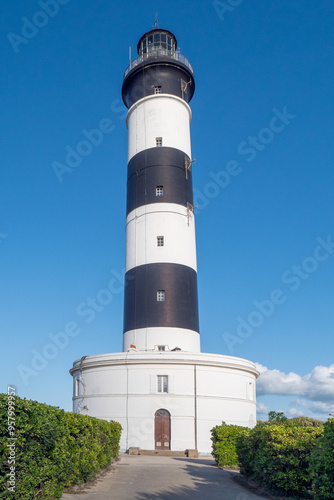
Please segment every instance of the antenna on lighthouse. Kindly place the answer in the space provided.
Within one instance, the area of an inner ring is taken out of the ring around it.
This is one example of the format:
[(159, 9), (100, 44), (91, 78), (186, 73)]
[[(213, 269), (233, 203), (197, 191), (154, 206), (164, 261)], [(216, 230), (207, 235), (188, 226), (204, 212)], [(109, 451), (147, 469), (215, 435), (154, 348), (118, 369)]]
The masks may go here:
[(158, 13), (156, 13), (155, 21), (153, 26), (156, 30), (157, 29), (159, 28), (158, 19)]

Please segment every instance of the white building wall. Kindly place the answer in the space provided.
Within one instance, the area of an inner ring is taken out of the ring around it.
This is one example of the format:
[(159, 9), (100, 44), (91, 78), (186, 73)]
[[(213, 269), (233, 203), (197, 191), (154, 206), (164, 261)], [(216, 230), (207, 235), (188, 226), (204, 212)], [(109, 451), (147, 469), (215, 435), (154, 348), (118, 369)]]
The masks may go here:
[[(109, 420), (115, 420), (121, 423), (123, 429), (121, 441), (121, 450), (125, 450), (132, 446), (138, 446), (144, 449), (154, 449), (154, 413), (161, 408), (168, 410), (171, 415), (171, 450), (195, 449), (195, 406), (197, 410), (197, 446), (200, 453), (207, 454), (211, 453), (211, 428), (222, 423), (250, 426), (256, 424), (256, 409), (255, 394), (247, 390), (248, 385), (255, 383), (258, 373), (251, 362), (237, 358), (199, 353), (195, 354), (180, 353), (139, 353), (132, 352), (88, 357), (84, 360), (80, 377), (84, 383), (80, 386), (84, 393), (73, 397), (74, 411)], [(156, 380), (157, 375), (168, 375), (170, 384), (168, 394), (158, 394)], [(75, 379), (79, 377), (80, 360), (71, 371)], [(196, 378), (197, 396), (195, 399), (195, 368), (196, 366)]]

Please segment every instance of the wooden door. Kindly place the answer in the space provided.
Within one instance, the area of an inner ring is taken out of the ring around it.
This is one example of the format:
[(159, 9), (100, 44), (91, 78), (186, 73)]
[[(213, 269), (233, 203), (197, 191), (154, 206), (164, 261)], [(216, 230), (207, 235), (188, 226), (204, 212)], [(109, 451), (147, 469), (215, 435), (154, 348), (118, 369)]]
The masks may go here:
[(155, 413), (155, 449), (158, 450), (164, 450), (162, 449), (169, 450), (170, 448), (170, 431), (171, 427), (170, 422), (170, 414), (167, 410), (161, 409)]

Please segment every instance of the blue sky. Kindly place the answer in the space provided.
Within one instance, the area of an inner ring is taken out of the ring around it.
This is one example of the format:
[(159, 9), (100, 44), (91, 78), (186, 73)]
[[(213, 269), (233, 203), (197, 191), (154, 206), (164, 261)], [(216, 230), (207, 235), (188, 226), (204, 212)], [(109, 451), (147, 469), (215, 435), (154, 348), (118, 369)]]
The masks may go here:
[[(334, 410), (333, 311), (334, 234), (333, 161), (334, 5), (330, 0), (257, 0), (209, 2), (172, 0), (159, 6), (159, 24), (176, 35), (181, 52), (193, 65), (196, 83), (191, 130), (192, 138), (194, 191), (198, 206), (196, 224), (200, 318), (202, 351), (243, 357), (259, 363), (262, 374), (258, 382), (259, 417), (263, 418), (268, 410), (284, 411), (290, 416), (301, 414), (325, 419)], [(129, 62), (129, 45), (134, 59), (138, 38), (153, 26), (157, 3), (140, 1), (119, 2), (74, 0), (3, 1), (0, 46), (2, 94), (1, 102), (0, 265), (1, 392), (6, 392), (7, 384), (16, 384), (18, 395), (71, 410), (72, 380), (68, 370), (80, 356), (122, 351), (122, 338), (125, 200), (126, 193), (127, 135), (124, 109), (120, 94), (123, 74)], [(93, 129), (100, 129), (89, 148), (83, 142)], [(79, 312), (94, 303), (95, 310), (88, 318)], [(110, 282), (113, 297), (102, 294)]]

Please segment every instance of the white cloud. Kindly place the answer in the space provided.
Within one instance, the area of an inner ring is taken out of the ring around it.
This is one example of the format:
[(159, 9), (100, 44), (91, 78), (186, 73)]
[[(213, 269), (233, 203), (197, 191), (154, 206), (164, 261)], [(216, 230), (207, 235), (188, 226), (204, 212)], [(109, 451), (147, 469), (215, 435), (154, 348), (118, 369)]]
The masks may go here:
[(300, 410), (299, 410), (296, 408), (292, 408), (290, 409), (285, 413), (287, 413), (289, 417), (293, 417), (300, 416), (301, 414)]
[(260, 395), (268, 394), (275, 395), (305, 395), (307, 384), (299, 375), (293, 372), (286, 374), (276, 369), (271, 370), (259, 364), (255, 365), (260, 372), (260, 376), (257, 381), (257, 393)]
[(264, 404), (265, 403), (260, 402), (258, 403), (257, 404), (257, 414), (262, 414), (267, 415), (269, 411), (269, 407)]
[(301, 410), (296, 408), (301, 408), (304, 410), (308, 410), (317, 415), (324, 415), (329, 416), (329, 414), (334, 414), (334, 402), (327, 403), (320, 401), (307, 402), (306, 400), (296, 399), (290, 403), (291, 409), (288, 410), (287, 413), (292, 416), (299, 414), (301, 414)]
[(304, 408), (309, 408), (309, 404), (304, 400), (300, 399), (297, 399), (293, 401), (292, 400), (291, 405), (296, 406), (298, 406)]
[(309, 399), (326, 401), (329, 400), (333, 401), (334, 397), (334, 363), (330, 367), (318, 366), (315, 367), (310, 374), (304, 377), (308, 384), (309, 389), (309, 393), (308, 395)]
[[(328, 367), (316, 366), (308, 375), (301, 376), (293, 372), (287, 374), (276, 369), (271, 370), (264, 366), (257, 363), (257, 369), (261, 372), (257, 382), (257, 391), (258, 395), (284, 395), (289, 396), (294, 395), (303, 397), (316, 402), (317, 406), (314, 410), (319, 412), (322, 407), (320, 403), (323, 402), (325, 406), (329, 405), (330, 409), (334, 400), (334, 363)], [(298, 405), (303, 407), (303, 404)]]
[(313, 413), (318, 414), (323, 414), (327, 416), (331, 413), (333, 416), (334, 414), (334, 404), (332, 403), (326, 403), (318, 401), (314, 402), (313, 402), (310, 408)]

